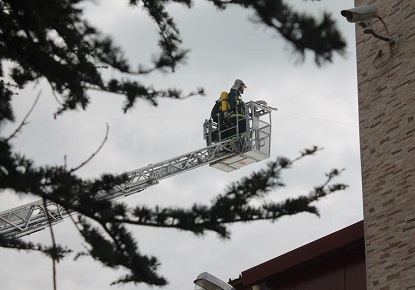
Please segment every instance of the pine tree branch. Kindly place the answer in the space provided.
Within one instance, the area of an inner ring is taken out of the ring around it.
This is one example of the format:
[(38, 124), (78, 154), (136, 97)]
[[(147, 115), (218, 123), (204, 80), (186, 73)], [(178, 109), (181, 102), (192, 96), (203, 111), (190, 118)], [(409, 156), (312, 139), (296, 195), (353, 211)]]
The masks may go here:
[[(156, 207), (154, 210), (146, 207), (136, 208), (135, 213), (137, 219), (131, 218), (127, 219), (117, 218), (110, 220), (111, 222), (153, 227), (158, 228), (174, 228), (193, 232), (196, 234), (203, 234), (205, 230), (217, 232), (222, 238), (229, 238), (229, 233), (224, 226), (230, 224), (251, 222), (255, 221), (266, 220), (274, 222), (284, 216), (297, 214), (303, 212), (308, 212), (319, 216), (318, 209), (310, 204), (328, 195), (337, 191), (344, 190), (348, 187), (343, 184), (337, 184), (333, 186), (328, 186), (334, 177), (329, 173), (330, 176), (321, 186), (315, 187), (314, 191), (307, 195), (302, 195), (298, 197), (288, 199), (282, 202), (276, 203), (268, 202), (259, 207), (249, 206), (249, 199), (244, 200), (239, 208), (220, 206), (220, 210), (215, 209), (217, 204), (210, 206), (193, 205), (191, 209), (187, 210), (178, 208), (174, 209)], [(239, 203), (234, 199), (230, 199), (226, 202), (233, 205)], [(153, 217), (150, 219), (142, 219), (144, 211), (146, 216)], [(338, 170), (333, 170), (339, 172)]]
[(10, 238), (6, 238), (0, 235), (0, 247), (6, 249), (12, 249), (20, 251), (33, 252), (38, 252), (44, 254), (49, 257), (54, 258), (58, 261), (65, 257), (67, 255), (74, 252), (66, 247), (64, 247), (57, 245), (53, 247), (48, 247), (43, 245), (39, 243), (26, 242), (20, 239), (11, 237)]
[(337, 29), (335, 21), (329, 13), (324, 13), (320, 20), (305, 13), (300, 13), (296, 11), (282, 0), (208, 0), (221, 9), (225, 9), (228, 5), (237, 5), (254, 10), (256, 17), (253, 21), (258, 24), (265, 25), (277, 32), (281, 36), (291, 45), (295, 54), (299, 55), (298, 62), (304, 62), (306, 50), (314, 53), (314, 60), (317, 66), (321, 66), (329, 62), (332, 62), (334, 53), (341, 55), (345, 54), (346, 43), (339, 30)]
[(230, 238), (225, 225), (242, 222), (262, 220), (275, 221), (283, 216), (296, 214), (302, 212), (307, 212), (319, 215), (317, 208), (310, 204), (330, 194), (348, 188), (343, 184), (332, 184), (333, 179), (343, 171), (335, 169), (326, 175), (326, 180), (322, 185), (316, 186), (312, 192), (307, 195), (301, 195), (295, 198), (291, 198), (279, 203), (268, 202), (256, 207), (249, 205), (252, 200), (265, 198), (268, 194), (277, 188), (284, 186), (280, 179), (280, 172), (306, 156), (312, 155), (320, 149), (316, 146), (300, 152), (300, 156), (292, 160), (280, 157), (274, 162), (268, 163), (268, 169), (257, 172), (228, 187), (228, 191), (224, 194), (216, 197), (210, 206), (194, 204), (190, 209), (176, 208), (162, 208), (157, 206), (153, 209), (143, 206), (125, 212), (132, 212), (132, 217), (123, 216), (110, 218), (109, 221), (115, 223), (121, 223), (159, 228), (173, 228), (190, 231), (196, 234), (202, 234), (207, 230), (217, 232), (222, 238)]

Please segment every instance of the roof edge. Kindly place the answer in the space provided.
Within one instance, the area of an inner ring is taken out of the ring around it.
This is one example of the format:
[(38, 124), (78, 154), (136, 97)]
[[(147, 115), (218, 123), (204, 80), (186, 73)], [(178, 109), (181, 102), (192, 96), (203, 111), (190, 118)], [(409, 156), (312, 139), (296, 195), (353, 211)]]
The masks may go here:
[(246, 270), (235, 280), (230, 280), (232, 285), (244, 285), (244, 286), (256, 284), (260, 281), (293, 267), (294, 267), (340, 248), (364, 238), (364, 225), (362, 220), (314, 241), (277, 257)]

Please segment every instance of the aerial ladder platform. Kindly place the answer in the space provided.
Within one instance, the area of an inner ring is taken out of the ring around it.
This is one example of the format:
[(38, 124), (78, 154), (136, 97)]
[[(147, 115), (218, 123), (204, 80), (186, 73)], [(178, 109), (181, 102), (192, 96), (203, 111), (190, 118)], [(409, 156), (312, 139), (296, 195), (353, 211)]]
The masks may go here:
[[(245, 117), (238, 117), (230, 123), (223, 122), (219, 120), (217, 124), (210, 119), (204, 121), (203, 128), (203, 135), (206, 142), (206, 147), (177, 157), (131, 171), (127, 173), (128, 178), (125, 183), (114, 186), (110, 191), (102, 191), (98, 193), (98, 198), (114, 200), (134, 194), (156, 184), (161, 180), (208, 164), (212, 167), (226, 172), (230, 172), (250, 164), (269, 158), (270, 154), (271, 134), (271, 112), (276, 109), (268, 106), (264, 101), (251, 101), (245, 104)], [(59, 204), (49, 201), (38, 200), (0, 213), (0, 235), (6, 237), (22, 237), (41, 230), (49, 226), (49, 222), (54, 225), (75, 212), (69, 212)]]

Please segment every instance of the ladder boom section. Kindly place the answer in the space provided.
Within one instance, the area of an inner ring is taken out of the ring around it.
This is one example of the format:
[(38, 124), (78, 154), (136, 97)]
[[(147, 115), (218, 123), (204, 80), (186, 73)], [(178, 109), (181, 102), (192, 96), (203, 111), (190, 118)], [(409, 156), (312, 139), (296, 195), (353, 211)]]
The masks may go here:
[(39, 231), (49, 226), (49, 224), (54, 225), (70, 214), (60, 205), (50, 201), (38, 200), (34, 202), (8, 210), (0, 213), (0, 235), (6, 237), (12, 236), (19, 237), (31, 234), (31, 233)]
[[(126, 183), (117, 185), (111, 190), (107, 192), (103, 191), (98, 193), (98, 198), (113, 199), (121, 198), (141, 191), (151, 186), (156, 184), (161, 180), (224, 158), (235, 155), (232, 148), (231, 143), (235, 145), (235, 140), (228, 140), (223, 142), (211, 145), (201, 149), (161, 162), (144, 167), (127, 173), (128, 179)], [(0, 235), (7, 237), (12, 236), (17, 237), (21, 237), (43, 229), (49, 226), (49, 221), (53, 225), (59, 222), (63, 219), (71, 214), (58, 204), (48, 201), (39, 200), (28, 204), (5, 211), (0, 213)], [(241, 138), (240, 142), (245, 141)]]
[[(116, 198), (119, 196), (127, 196), (141, 191), (151, 186), (156, 184), (161, 180), (193, 169), (230, 156), (235, 155), (235, 140), (227, 140), (220, 143), (214, 144), (201, 149), (161, 162), (155, 164), (151, 164), (147, 166), (127, 173), (128, 177), (128, 181), (124, 184), (115, 186), (109, 193), (103, 193), (103, 197), (108, 198)], [(246, 139), (241, 138), (237, 141), (242, 144)]]

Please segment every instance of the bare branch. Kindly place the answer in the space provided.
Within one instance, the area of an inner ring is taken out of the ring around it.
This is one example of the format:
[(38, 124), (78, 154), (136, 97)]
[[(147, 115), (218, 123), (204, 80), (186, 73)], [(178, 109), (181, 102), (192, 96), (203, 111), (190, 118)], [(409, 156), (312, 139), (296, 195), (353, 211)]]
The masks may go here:
[(106, 123), (106, 133), (104, 139), (101, 144), (95, 152), (86, 160), (78, 166), (70, 170), (69, 173), (72, 173), (81, 168), (86, 164), (101, 150), (103, 146), (106, 142), (108, 137), (109, 127), (108, 123)]
[[(43, 203), (45, 211), (45, 215), (46, 215), (50, 231), (52, 242), (53, 248), (53, 252), (56, 253), (57, 253), (57, 251), (54, 233), (52, 227), (52, 225), (47, 207), (46, 200), (47, 199), (43, 198)], [(56, 271), (56, 258), (52, 253), (52, 259), (53, 281), (53, 289), (56, 290), (57, 290)]]
[(10, 141), (11, 139), (15, 137), (16, 134), (20, 131), (23, 126), (27, 124), (26, 121), (33, 110), (39, 99), (42, 91), (40, 90), (32, 106), (24, 118), (21, 123), (17, 128), (6, 140), (6, 142)]
[(55, 89), (52, 83), (49, 81), (49, 86), (50, 84), (52, 94), (54, 97), (56, 101), (59, 105), (62, 105), (62, 102), (61, 102), (56, 94)]

